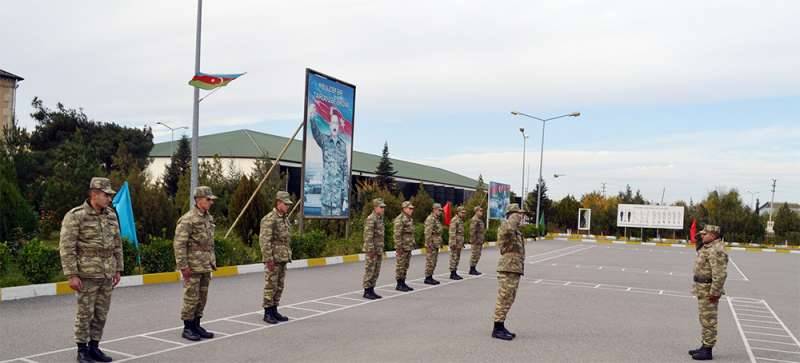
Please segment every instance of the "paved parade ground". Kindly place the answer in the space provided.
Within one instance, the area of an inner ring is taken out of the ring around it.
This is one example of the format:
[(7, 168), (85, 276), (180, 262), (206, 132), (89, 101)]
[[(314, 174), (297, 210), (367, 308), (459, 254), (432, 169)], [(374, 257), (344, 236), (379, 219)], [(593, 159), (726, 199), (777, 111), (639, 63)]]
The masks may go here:
[[(268, 325), (261, 321), (263, 273), (213, 279), (203, 323), (218, 336), (195, 344), (180, 338), (181, 286), (175, 283), (115, 289), (102, 347), (117, 361), (168, 362), (250, 362), (281, 361), (394, 362), (402, 361), (455, 362), (674, 362), (691, 361), (686, 350), (698, 347), (700, 331), (696, 301), (690, 296), (694, 250), (689, 248), (545, 241), (528, 242), (526, 272), (505, 326), (518, 335), (512, 342), (490, 338), (497, 285), (494, 271), (499, 254), (496, 248), (486, 248), (478, 268), (484, 275), (453, 281), (446, 278), (447, 254), (440, 256), (437, 271), (441, 286), (422, 285), (424, 256), (412, 258), (408, 284), (417, 289), (407, 294), (394, 291), (394, 259), (384, 259), (377, 292), (385, 298), (373, 301), (361, 299), (362, 262), (289, 271), (280, 311), (293, 319), (287, 323)], [(800, 362), (800, 255), (730, 251), (726, 297), (720, 301), (718, 346), (714, 349), (715, 362)], [(0, 361), (27, 362), (74, 362), (75, 350), (71, 335), (76, 301), (73, 296), (53, 296), (0, 303)], [(462, 252), (462, 271), (467, 269), (469, 250)]]

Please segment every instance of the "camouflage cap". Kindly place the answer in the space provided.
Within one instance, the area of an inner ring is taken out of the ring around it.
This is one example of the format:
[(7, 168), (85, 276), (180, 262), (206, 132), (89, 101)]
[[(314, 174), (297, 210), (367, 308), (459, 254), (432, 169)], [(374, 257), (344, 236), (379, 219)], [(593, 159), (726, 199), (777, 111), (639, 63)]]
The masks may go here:
[(704, 226), (703, 230), (700, 231), (699, 234), (714, 233), (719, 236), (721, 233), (721, 229), (719, 226), (713, 225), (708, 225), (708, 224)]
[(211, 188), (207, 186), (199, 186), (195, 188), (194, 195), (195, 198), (202, 198), (217, 199), (217, 196), (214, 195)]
[(517, 203), (510, 203), (506, 208), (505, 214), (507, 215), (513, 213), (524, 213), (524, 212), (519, 206)]
[(432, 207), (434, 209), (441, 209), (442, 207), (440, 203), (434, 203)]
[(285, 191), (278, 191), (276, 194), (276, 200), (282, 202), (287, 205), (291, 205), (294, 204), (289, 193)]
[(415, 208), (411, 202), (409, 201), (406, 201), (402, 202), (402, 208), (410, 208), (414, 209)]
[(458, 213), (466, 212), (466, 210), (464, 206), (460, 206), (456, 208)]
[(381, 198), (376, 198), (372, 200), (373, 206), (374, 207), (386, 207), (386, 205), (383, 199)]
[(89, 189), (93, 189), (100, 190), (107, 194), (116, 194), (116, 191), (113, 190), (111, 186), (111, 182), (108, 178), (100, 177), (93, 177), (90, 182)]

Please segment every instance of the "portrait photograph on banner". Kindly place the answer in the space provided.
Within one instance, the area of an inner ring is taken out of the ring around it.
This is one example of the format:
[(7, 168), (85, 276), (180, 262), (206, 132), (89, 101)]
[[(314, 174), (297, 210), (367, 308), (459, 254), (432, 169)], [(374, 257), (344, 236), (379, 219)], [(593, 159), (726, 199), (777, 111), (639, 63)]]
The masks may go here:
[(505, 219), (505, 210), (510, 202), (510, 195), (511, 187), (509, 184), (505, 184), (494, 182), (490, 182), (489, 189), (489, 219)]
[(302, 189), (303, 213), (306, 218), (334, 219), (349, 218), (353, 140), (354, 120), (355, 86), (307, 68), (306, 75), (305, 122), (303, 157), (303, 185)]

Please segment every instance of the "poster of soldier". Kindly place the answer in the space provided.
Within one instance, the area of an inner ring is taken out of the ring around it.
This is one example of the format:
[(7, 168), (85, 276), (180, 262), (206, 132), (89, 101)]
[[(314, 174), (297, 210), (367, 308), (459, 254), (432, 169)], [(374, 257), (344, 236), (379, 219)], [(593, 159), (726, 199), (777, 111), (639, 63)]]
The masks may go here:
[(507, 184), (503, 184), (495, 182), (490, 182), (489, 191), (489, 219), (505, 219), (505, 210), (509, 203), (511, 186)]
[(348, 218), (350, 212), (349, 197), (351, 185), (352, 147), (353, 143), (355, 86), (317, 72), (307, 68), (306, 76), (305, 127), (303, 158), (303, 186), (302, 190), (303, 212), (306, 218), (318, 218), (327, 219)]

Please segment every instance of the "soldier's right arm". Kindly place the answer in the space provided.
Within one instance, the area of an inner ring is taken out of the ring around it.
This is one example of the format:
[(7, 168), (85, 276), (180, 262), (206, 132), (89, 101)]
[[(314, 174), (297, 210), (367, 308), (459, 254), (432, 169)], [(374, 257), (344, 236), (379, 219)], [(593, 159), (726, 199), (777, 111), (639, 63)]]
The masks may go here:
[(324, 144), (324, 136), (319, 129), (319, 127), (316, 119), (315, 118), (311, 118), (308, 123), (311, 125), (312, 135), (317, 144), (321, 146)]
[(478, 221), (474, 219), (471, 221), (469, 230), (470, 234), (470, 238), (471, 242), (473, 242), (477, 240), (478, 230), (477, 232), (478, 226)]
[(69, 277), (78, 275), (77, 247), (79, 231), (79, 220), (77, 216), (70, 211), (65, 216), (62, 222), (60, 234), (60, 238), (59, 249), (63, 274)]
[(374, 243), (373, 245), (374, 236), (375, 222), (371, 215), (366, 219), (365, 223), (363, 236), (364, 246), (364, 253), (370, 253), (374, 252)]
[(173, 245), (176, 262), (176, 267), (181, 270), (189, 268), (188, 253), (188, 248), (189, 238), (191, 231), (191, 226), (190, 219), (181, 217), (177, 223)]
[(269, 218), (262, 218), (260, 229), (259, 240), (261, 248), (262, 255), (262, 259), (263, 263), (268, 263), (273, 261), (273, 250), (272, 245), (273, 239), (274, 225), (273, 221)]
[(424, 237), (426, 245), (430, 242), (433, 230), (433, 225), (435, 222), (430, 216), (425, 220), (424, 231)]
[(396, 252), (397, 251), (401, 251), (400, 247), (402, 244), (402, 236), (403, 224), (401, 219), (399, 216), (394, 220), (393, 224), (394, 228), (393, 229), (393, 235), (395, 247)]

